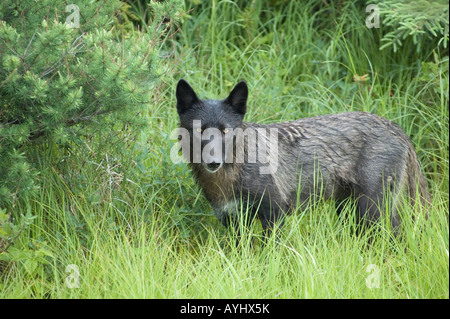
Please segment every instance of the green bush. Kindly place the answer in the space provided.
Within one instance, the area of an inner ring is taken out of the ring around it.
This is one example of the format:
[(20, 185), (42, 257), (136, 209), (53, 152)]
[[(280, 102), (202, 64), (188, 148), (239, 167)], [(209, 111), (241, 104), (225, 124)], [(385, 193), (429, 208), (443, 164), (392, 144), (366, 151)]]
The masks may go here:
[(437, 1), (423, 0), (418, 0), (414, 1), (404, 0), (400, 1), (396, 0), (383, 1), (379, 0), (375, 0), (370, 2), (377, 4), (383, 25), (391, 27), (391, 31), (384, 34), (382, 41), (381, 49), (392, 47), (395, 52), (400, 47), (406, 38), (412, 38), (418, 52), (422, 49), (423, 39), (430, 41), (436, 41), (437, 45), (448, 50), (449, 30), (449, 5), (448, 1), (442, 0)]
[[(143, 30), (137, 31), (129, 18), (129, 5), (118, 0), (110, 1), (76, 1), (77, 5), (61, 0), (49, 0), (39, 1), (28, 0), (19, 2), (1, 2), (0, 7), (0, 253), (6, 251), (34, 218), (31, 212), (23, 213), (16, 207), (19, 200), (25, 201), (38, 190), (43, 178), (41, 170), (54, 167), (49, 161), (63, 160), (76, 163), (87, 157), (86, 152), (97, 154), (106, 149), (105, 145), (114, 144), (113, 154), (126, 153), (126, 144), (138, 134), (144, 123), (142, 113), (151, 107), (152, 95), (158, 89), (165, 71), (163, 67), (165, 62), (161, 57), (161, 45), (167, 36), (171, 20), (180, 8), (180, 1), (150, 2), (148, 8), (152, 18)], [(74, 166), (60, 165), (56, 168), (64, 174)], [(133, 132), (124, 135), (124, 131)], [(82, 189), (80, 184), (74, 186)]]
[(72, 143), (79, 143), (81, 137), (88, 137), (94, 131), (116, 130), (126, 124), (139, 124), (139, 113), (148, 107), (152, 91), (158, 82), (161, 72), (158, 51), (159, 40), (163, 38), (165, 27), (164, 21), (177, 9), (172, 2), (168, 4), (152, 3), (153, 25), (149, 25), (146, 33), (129, 32), (123, 37), (117, 31), (121, 25), (117, 17), (123, 16), (121, 9), (124, 5), (121, 1), (78, 1), (76, 7), (65, 1), (34, 1), (30, 0), (14, 3), (0, 3), (0, 203), (0, 207), (11, 207), (15, 200), (30, 193), (36, 186), (36, 172), (27, 155), (28, 146), (35, 144), (54, 143), (64, 147)]

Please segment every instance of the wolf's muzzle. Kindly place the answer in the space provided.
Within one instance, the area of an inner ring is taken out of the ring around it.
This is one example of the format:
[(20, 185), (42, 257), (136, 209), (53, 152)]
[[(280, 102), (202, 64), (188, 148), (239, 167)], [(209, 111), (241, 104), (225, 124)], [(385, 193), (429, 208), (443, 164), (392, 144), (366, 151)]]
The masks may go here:
[(211, 173), (214, 173), (219, 170), (222, 165), (222, 163), (217, 162), (213, 161), (212, 162), (205, 164), (205, 168)]

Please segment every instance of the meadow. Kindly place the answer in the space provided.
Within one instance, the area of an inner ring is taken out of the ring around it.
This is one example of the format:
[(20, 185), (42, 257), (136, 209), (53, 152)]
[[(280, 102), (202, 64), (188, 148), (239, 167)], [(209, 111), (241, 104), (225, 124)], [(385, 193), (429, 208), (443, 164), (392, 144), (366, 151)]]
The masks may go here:
[[(39, 169), (40, 188), (35, 195), (17, 202), (14, 211), (21, 215), (34, 216), (7, 251), (12, 261), (1, 265), (0, 298), (412, 298), (449, 298), (449, 150), (448, 49), (430, 40), (417, 49), (417, 41), (406, 37), (395, 52), (392, 47), (379, 49), (385, 26), (370, 29), (365, 24), (366, 12), (351, 1), (325, 5), (326, 1), (247, 1), (245, 6), (240, 2), (214, 1), (186, 1), (184, 17), (176, 25), (176, 31), (160, 49), (174, 61), (174, 72), (161, 78), (163, 83), (143, 116), (148, 124), (138, 138), (129, 138), (125, 157), (111, 139), (99, 151), (73, 154), (80, 151), (63, 152), (54, 144), (37, 145), (34, 153), (30, 153)], [(263, 123), (286, 121), (323, 114), (351, 111), (366, 111), (388, 118), (401, 126), (415, 146), (432, 198), (427, 222), (409, 206), (402, 209), (403, 221), (400, 236), (394, 238), (385, 220), (360, 236), (354, 233), (355, 208), (351, 201), (346, 202), (341, 215), (337, 216), (333, 200), (315, 203), (288, 216), (278, 236), (271, 236), (266, 247), (261, 248), (261, 225), (256, 221), (246, 230), (239, 246), (235, 247), (233, 234), (218, 222), (185, 163), (172, 163), (169, 152), (175, 141), (169, 136), (178, 125), (175, 103), (175, 85), (180, 78), (185, 78), (202, 98), (225, 98), (238, 80), (245, 80), (249, 87), (249, 99), (245, 121)], [(126, 136), (130, 131), (117, 132)]]

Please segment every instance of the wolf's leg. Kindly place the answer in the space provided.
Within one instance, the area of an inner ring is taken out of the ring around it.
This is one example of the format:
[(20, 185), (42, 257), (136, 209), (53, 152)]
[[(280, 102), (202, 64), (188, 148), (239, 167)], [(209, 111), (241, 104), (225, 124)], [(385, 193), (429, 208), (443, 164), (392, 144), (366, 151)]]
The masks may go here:
[(385, 211), (388, 206), (392, 206), (392, 190), (395, 189), (394, 185), (397, 181), (393, 180), (394, 172), (398, 171), (398, 167), (401, 167), (401, 161), (394, 156), (393, 151), (389, 149), (386, 150), (378, 144), (374, 146), (369, 142), (361, 151), (354, 175), (358, 185), (353, 185), (355, 195), (358, 205), (358, 226), (363, 227), (371, 225), (378, 221), (380, 217)]
[(380, 216), (380, 211), (378, 205), (379, 205), (378, 201), (377, 196), (372, 196), (364, 194), (360, 194), (358, 198), (358, 214), (357, 223), (359, 227), (363, 226), (370, 225), (378, 220)]
[(260, 219), (263, 230), (263, 246), (267, 243), (268, 237), (269, 239), (271, 235), (275, 228), (277, 229), (281, 228), (284, 222), (284, 213), (281, 209), (277, 207), (268, 211), (258, 213), (259, 220)]
[(390, 216), (391, 225), (394, 231), (394, 233), (397, 237), (400, 223), (400, 217), (398, 213), (399, 206), (401, 203), (401, 186), (405, 179), (401, 176), (399, 180), (394, 176), (386, 176), (385, 191), (385, 200), (387, 200), (389, 204)]
[(358, 213), (357, 218), (357, 232), (358, 232), (367, 226), (371, 225), (379, 219), (381, 214), (380, 207), (382, 207), (383, 193), (383, 189), (382, 182), (381, 178), (375, 177), (371, 175), (365, 171), (361, 176), (361, 180), (360, 185), (356, 186), (354, 191), (357, 202), (357, 208)]
[(390, 220), (392, 228), (395, 234), (398, 232), (398, 228), (400, 221), (397, 210), (398, 208), (399, 187), (395, 187), (398, 182), (393, 175), (387, 175), (387, 176), (377, 179), (377, 181), (370, 183), (368, 187), (362, 187), (359, 192), (357, 192), (359, 218), (358, 223), (360, 226), (369, 225), (376, 222), (382, 214), (389, 212)]
[(333, 191), (333, 196), (335, 200), (335, 206), (337, 215), (340, 216), (344, 207), (345, 207), (347, 199), (353, 197), (353, 194), (352, 189), (349, 184), (341, 180), (337, 182), (336, 181), (335, 189)]
[(235, 242), (236, 248), (239, 244), (241, 239), (240, 227), (239, 226), (239, 221), (235, 215), (233, 214), (225, 214), (221, 219), (222, 224), (227, 228), (231, 227), (233, 229), (234, 233), (236, 236), (236, 244)]

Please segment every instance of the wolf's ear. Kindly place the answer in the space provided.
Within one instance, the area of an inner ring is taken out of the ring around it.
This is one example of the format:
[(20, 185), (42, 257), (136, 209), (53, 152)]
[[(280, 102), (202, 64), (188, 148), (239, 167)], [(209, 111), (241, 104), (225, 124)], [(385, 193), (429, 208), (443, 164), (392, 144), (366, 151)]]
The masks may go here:
[(241, 80), (234, 88), (231, 92), (229, 96), (225, 99), (225, 103), (229, 104), (233, 109), (233, 110), (239, 114), (244, 115), (245, 115), (246, 111), (246, 104), (248, 96), (248, 88), (245, 82)]
[(177, 110), (179, 114), (180, 114), (191, 108), (194, 104), (195, 104), (200, 101), (199, 100), (196, 94), (190, 85), (184, 79), (180, 79), (177, 85), (176, 91), (177, 105)]

